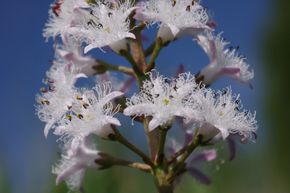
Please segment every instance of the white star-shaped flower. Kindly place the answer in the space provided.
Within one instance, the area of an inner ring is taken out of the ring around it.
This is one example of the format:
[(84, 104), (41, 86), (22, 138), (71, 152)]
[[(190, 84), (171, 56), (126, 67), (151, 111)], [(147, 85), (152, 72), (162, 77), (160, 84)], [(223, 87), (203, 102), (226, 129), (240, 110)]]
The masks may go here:
[(75, 40), (67, 37), (63, 43), (62, 47), (56, 49), (56, 52), (59, 57), (66, 62), (70, 65), (74, 66), (76, 71), (83, 74), (87, 76), (91, 76), (95, 74), (96, 72), (97, 71), (93, 68), (98, 66), (98, 65), (97, 61), (93, 58), (92, 57), (83, 55), (82, 52), (81, 47), (79, 42)]
[(234, 97), (230, 88), (223, 91), (215, 92), (209, 89), (206, 90), (203, 97), (201, 97), (196, 101), (200, 106), (200, 113), (202, 118), (199, 122), (199, 131), (205, 141), (213, 139), (215, 137), (222, 137), (222, 139), (226, 139), (230, 134), (239, 134), (244, 138), (248, 138), (252, 136), (252, 134), (256, 132), (257, 128), (257, 122), (255, 119), (255, 113), (253, 114), (247, 111), (242, 111), (239, 96)]
[(96, 86), (91, 90), (86, 90), (78, 91), (75, 95), (76, 100), (67, 116), (55, 131), (55, 134), (71, 138), (78, 137), (85, 137), (91, 134), (95, 134), (103, 138), (108, 138), (109, 134), (113, 133), (111, 125), (121, 126), (119, 120), (113, 117), (118, 111), (118, 106), (116, 109), (111, 101), (117, 97), (122, 96), (124, 93), (117, 91), (111, 91), (111, 83), (105, 83)]
[(81, 187), (85, 172), (87, 168), (95, 168), (97, 169), (103, 167), (96, 162), (102, 159), (99, 151), (95, 150), (95, 148), (89, 148), (87, 144), (88, 143), (88, 139), (75, 139), (70, 145), (70, 147), (65, 155), (63, 154), (58, 164), (53, 168), (52, 172), (57, 175), (56, 184), (58, 184), (63, 181), (67, 181), (66, 182), (68, 186), (71, 190), (77, 190)]
[(189, 96), (193, 93), (199, 92), (198, 86), (195, 82), (194, 76), (185, 73), (180, 75), (177, 79), (171, 80), (163, 77), (159, 75), (154, 75), (154, 73), (149, 73), (150, 79), (143, 82), (143, 86), (141, 92), (131, 97), (127, 102), (127, 107), (124, 111), (124, 114), (128, 116), (152, 116), (152, 119), (149, 124), (149, 129), (152, 130), (160, 126), (166, 126), (172, 122), (175, 116), (181, 117), (186, 119), (194, 114), (193, 105), (189, 105)]
[(101, 48), (105, 46), (110, 46), (114, 51), (118, 52), (123, 49), (127, 49), (127, 45), (126, 38), (130, 38), (135, 39), (135, 35), (130, 32), (130, 23), (128, 17), (136, 8), (130, 0), (126, 0), (124, 3), (118, 2), (113, 4), (109, 2), (105, 3), (98, 3), (91, 8), (90, 17), (83, 23), (83, 27), (80, 31), (82, 41), (86, 43), (87, 45), (84, 50), (85, 53), (95, 48)]
[(198, 35), (198, 42), (207, 54), (210, 60), (210, 62), (205, 68), (200, 71), (199, 78), (206, 84), (211, 84), (216, 80), (223, 75), (226, 75), (234, 78), (242, 82), (248, 83), (254, 76), (253, 70), (249, 70), (249, 65), (246, 63), (245, 58), (237, 54), (235, 49), (229, 49), (225, 47), (230, 43), (224, 41), (220, 35), (215, 36), (211, 33), (204, 33)]
[(210, 28), (207, 24), (209, 18), (205, 10), (198, 2), (190, 0), (149, 0), (144, 2), (140, 3), (136, 13), (135, 18), (139, 20), (151, 22), (151, 24), (158, 23), (160, 26), (158, 34), (158, 37), (161, 37), (164, 42), (174, 40), (172, 39), (178, 38), (186, 34), (194, 35), (198, 32), (206, 29), (210, 30)]
[(78, 73), (74, 66), (68, 65), (62, 61), (55, 61), (51, 68), (47, 73), (47, 81), (46, 79), (47, 88), (44, 88), (41, 90), (42, 94), (37, 96), (37, 100), (39, 104), (37, 107), (37, 113), (41, 121), (47, 122), (44, 131), (45, 136), (47, 136), (50, 129), (55, 127), (57, 123), (63, 116), (71, 107), (74, 101), (74, 97), (76, 90), (74, 85), (77, 79), (85, 75)]
[(82, 22), (82, 21), (86, 16), (85, 11), (81, 10), (84, 8), (88, 8), (89, 5), (84, 1), (86, 0), (63, 0), (58, 2), (56, 2), (53, 6), (52, 4), (52, 8), (49, 12), (49, 19), (45, 26), (43, 33), (43, 36), (47, 38), (52, 37), (54, 38), (59, 35), (63, 38), (68, 35), (75, 31), (74, 28), (78, 28)]

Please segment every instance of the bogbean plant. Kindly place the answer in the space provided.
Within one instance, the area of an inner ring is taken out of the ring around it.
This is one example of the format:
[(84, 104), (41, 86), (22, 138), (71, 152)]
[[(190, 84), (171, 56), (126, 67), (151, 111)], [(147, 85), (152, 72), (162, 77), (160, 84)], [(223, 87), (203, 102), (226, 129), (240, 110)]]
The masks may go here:
[[(128, 0), (105, 0), (101, 1), (89, 0), (58, 0), (52, 4), (49, 13), (49, 19), (45, 26), (43, 34), (47, 39), (52, 38), (55, 44), (55, 58), (52, 65), (46, 75), (45, 86), (37, 97), (37, 113), (41, 121), (46, 123), (44, 130), (45, 138), (51, 132), (58, 137), (58, 141), (61, 145), (61, 158), (51, 171), (56, 175), (56, 183), (66, 182), (70, 190), (75, 191), (83, 190), (82, 183), (87, 168), (107, 169), (113, 166), (125, 166), (143, 171), (153, 176), (157, 189), (159, 193), (172, 193), (177, 183), (185, 173), (189, 173), (203, 183), (209, 183), (209, 179), (200, 170), (195, 163), (202, 161), (212, 161), (217, 157), (215, 149), (202, 149), (203, 146), (212, 146), (219, 142), (228, 141), (232, 150), (235, 138), (243, 142), (256, 139), (257, 123), (255, 119), (255, 114), (243, 109), (239, 95), (234, 95), (229, 87), (221, 90), (214, 90), (208, 87), (220, 77), (226, 75), (248, 85), (254, 74), (244, 58), (223, 39), (221, 34), (215, 34), (215, 23), (206, 10), (199, 1), (191, 0), (147, 0), (139, 2)], [(161, 50), (184, 36), (192, 37), (194, 43), (198, 43), (208, 56), (210, 63), (194, 75), (189, 72), (179, 72), (177, 76), (172, 78), (165, 77), (156, 70), (156, 60)], [(122, 124), (115, 116), (121, 113), (132, 118), (132, 122), (139, 122), (143, 124), (148, 145), (148, 154), (144, 152), (122, 135)], [(96, 148), (94, 137), (117, 142), (136, 154), (143, 161), (137, 162), (115, 157)], [(103, 54), (115, 54), (125, 58), (132, 66), (114, 65), (100, 59), (96, 59), (86, 53), (90, 51), (108, 50), (108, 46), (113, 52), (108, 51)], [(143, 43), (142, 32), (148, 28), (157, 28), (156, 37), (152, 45), (145, 49)], [(91, 76), (99, 77), (96, 85), (92, 88), (81, 88), (75, 85), (78, 78), (87, 78)], [(111, 76), (106, 73), (112, 71), (122, 73), (130, 77), (122, 82), (110, 82)], [(182, 140), (168, 138), (168, 132), (172, 129), (184, 136)], [(134, 81), (138, 84), (139, 92), (129, 97), (131, 86)], [(174, 123), (178, 123), (179, 127), (171, 128)]]

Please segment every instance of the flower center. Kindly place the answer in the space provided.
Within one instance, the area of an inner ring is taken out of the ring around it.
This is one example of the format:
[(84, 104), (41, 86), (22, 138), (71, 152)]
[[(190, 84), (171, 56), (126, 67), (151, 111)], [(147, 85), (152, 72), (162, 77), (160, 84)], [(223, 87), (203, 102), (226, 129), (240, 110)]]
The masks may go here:
[(163, 102), (166, 106), (169, 105), (169, 101), (170, 103), (169, 99), (163, 99)]
[(110, 31), (112, 30), (108, 27), (104, 28), (104, 31), (108, 33), (112, 32)]

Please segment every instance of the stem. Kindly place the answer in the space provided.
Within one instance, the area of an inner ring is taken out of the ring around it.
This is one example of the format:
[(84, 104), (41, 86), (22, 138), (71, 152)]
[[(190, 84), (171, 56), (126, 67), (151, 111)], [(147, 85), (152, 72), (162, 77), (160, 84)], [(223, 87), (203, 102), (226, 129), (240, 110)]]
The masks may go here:
[(113, 130), (115, 134), (113, 134), (115, 135), (111, 137), (115, 138), (113, 139), (119, 142), (125, 146), (133, 152), (140, 156), (144, 162), (151, 166), (153, 166), (153, 164), (149, 158), (148, 156), (135, 146), (131, 143), (124, 137), (122, 135), (115, 127), (112, 127)]
[(199, 145), (201, 140), (201, 136), (196, 132), (193, 139), (192, 140), (185, 148), (185, 150), (181, 150), (184, 152), (180, 155), (180, 157), (177, 161), (177, 162), (173, 168), (171, 168), (171, 171), (173, 171), (170, 177), (170, 181), (173, 181), (175, 177), (176, 176), (180, 173), (180, 169), (181, 171), (185, 166), (185, 162), (186, 160), (191, 154), (198, 146)]
[(159, 131), (159, 146), (158, 148), (156, 161), (157, 165), (162, 165), (164, 158), (164, 150), (166, 138), (167, 132), (167, 128), (163, 128), (159, 127), (158, 129)]
[(130, 64), (131, 64), (134, 71), (136, 77), (138, 81), (138, 82), (140, 86), (145, 78), (144, 74), (137, 63), (135, 61), (131, 54), (127, 51), (126, 50), (122, 50), (121, 49), (120, 54), (125, 57)]
[(123, 66), (116, 65), (110, 64), (106, 62), (101, 60), (97, 60), (97, 63), (100, 64), (105, 67), (106, 70), (113, 71), (118, 71), (131, 76), (134, 76), (134, 72), (132, 68), (130, 68)]
[(168, 175), (164, 170), (160, 169), (156, 169), (154, 174), (155, 176), (155, 183), (159, 193), (173, 193), (173, 185), (168, 179)]
[(143, 163), (133, 162), (125, 160), (124, 160), (117, 158), (112, 158), (112, 162), (114, 165), (123, 166), (124, 166), (140, 170), (144, 172), (150, 173), (152, 169), (149, 165)]
[(147, 49), (146, 49), (144, 54), (145, 56), (146, 57), (152, 54), (153, 51), (155, 47), (156, 42), (155, 41), (151, 44), (150, 45)]
[(149, 118), (146, 117), (143, 122), (144, 124), (144, 129), (146, 134), (148, 146), (149, 146), (151, 157), (154, 161), (155, 159), (155, 155), (156, 157), (157, 152), (156, 152), (158, 147), (159, 141), (159, 134), (157, 129), (156, 131), (156, 129), (150, 132), (149, 131)]
[(155, 61), (159, 54), (162, 48), (163, 43), (161, 38), (159, 37), (158, 37), (155, 43), (155, 44), (151, 57), (147, 66), (145, 72), (148, 72), (152, 70), (155, 66)]

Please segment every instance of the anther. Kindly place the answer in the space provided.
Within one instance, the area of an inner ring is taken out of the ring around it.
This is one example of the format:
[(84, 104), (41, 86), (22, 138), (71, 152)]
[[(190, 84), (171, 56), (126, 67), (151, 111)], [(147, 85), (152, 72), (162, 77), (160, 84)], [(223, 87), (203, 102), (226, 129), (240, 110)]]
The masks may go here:
[(65, 116), (67, 117), (66, 118), (70, 121), (72, 120), (72, 116), (69, 114)]
[(87, 109), (89, 106), (89, 104), (85, 103), (84, 105), (83, 103), (83, 108)]
[(172, 3), (173, 8), (176, 4), (176, 0), (173, 0)]
[(81, 114), (79, 114), (76, 116), (80, 119), (83, 119), (85, 117)]
[(186, 11), (190, 12), (191, 9), (189, 4), (186, 8)]

